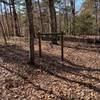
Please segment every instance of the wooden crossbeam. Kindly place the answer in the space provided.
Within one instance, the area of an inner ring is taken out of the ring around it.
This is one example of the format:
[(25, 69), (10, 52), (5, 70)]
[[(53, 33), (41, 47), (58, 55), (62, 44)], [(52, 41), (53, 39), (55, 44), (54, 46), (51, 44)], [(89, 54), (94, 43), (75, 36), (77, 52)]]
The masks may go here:
[(40, 33), (39, 35), (64, 35), (66, 34), (56, 33), (46, 33), (48, 34), (44, 33)]

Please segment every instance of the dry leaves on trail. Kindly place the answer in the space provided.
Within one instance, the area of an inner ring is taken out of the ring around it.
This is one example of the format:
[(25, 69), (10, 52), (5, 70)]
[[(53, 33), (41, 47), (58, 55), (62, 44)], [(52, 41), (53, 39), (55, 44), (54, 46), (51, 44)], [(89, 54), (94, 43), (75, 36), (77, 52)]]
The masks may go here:
[(66, 43), (71, 47), (68, 47), (67, 44), (65, 48), (64, 46), (64, 53), (65, 58), (64, 62), (61, 62), (60, 57), (60, 46), (53, 46), (53, 48), (51, 48), (51, 46), (45, 42), (43, 42), (42, 45), (42, 52), (43, 58), (40, 59), (38, 56), (38, 47), (37, 42), (35, 46), (36, 56), (36, 65), (34, 66), (30, 66), (27, 64), (28, 58), (28, 45), (24, 43), (23, 43), (22, 47), (20, 47), (16, 45), (9, 45), (9, 46), (5, 48), (4, 46), (0, 44), (0, 96), (1, 100), (52, 100), (99, 100), (100, 96), (100, 52), (98, 52), (94, 49), (92, 48), (90, 52), (89, 50), (91, 49), (87, 48), (82, 49), (84, 47), (79, 47), (80, 49), (78, 49), (73, 46), (72, 47), (74, 48), (71, 48), (72, 43)]

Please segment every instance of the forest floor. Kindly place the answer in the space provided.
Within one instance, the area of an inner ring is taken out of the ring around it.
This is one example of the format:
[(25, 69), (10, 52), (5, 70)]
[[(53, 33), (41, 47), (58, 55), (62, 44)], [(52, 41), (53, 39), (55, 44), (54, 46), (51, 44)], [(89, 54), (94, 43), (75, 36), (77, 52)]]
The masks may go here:
[(11, 38), (9, 41), (9, 45), (5, 47), (0, 38), (0, 100), (100, 100), (100, 48), (99, 46), (95, 46), (84, 44), (77, 45), (79, 44), (77, 43), (65, 42), (64, 51), (64, 60), (62, 63), (60, 56), (60, 46), (50, 45), (50, 44), (46, 42), (42, 42), (42, 58), (38, 58), (38, 45), (36, 40), (35, 45), (35, 59), (36, 65), (32, 66), (33, 65), (28, 65), (27, 63), (29, 59), (28, 55), (29, 53), (29, 46), (24, 40), (21, 42), (16, 37), (16, 45), (15, 43)]

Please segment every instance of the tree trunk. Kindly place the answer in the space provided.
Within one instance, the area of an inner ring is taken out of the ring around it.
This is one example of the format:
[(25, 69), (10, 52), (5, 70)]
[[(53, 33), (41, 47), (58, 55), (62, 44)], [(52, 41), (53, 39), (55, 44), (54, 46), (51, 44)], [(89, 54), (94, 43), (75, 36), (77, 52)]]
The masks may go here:
[(73, 18), (72, 26), (73, 26), (72, 30), (72, 34), (75, 34), (75, 0), (71, 0), (71, 5)]
[(68, 19), (68, 9), (66, 7), (66, 0), (64, 0), (64, 5), (66, 9), (65, 12), (65, 26), (67, 26), (67, 36), (69, 31), (68, 28), (68, 24), (69, 26)]
[(0, 11), (1, 15), (2, 25), (4, 30), (3, 30), (6, 36), (7, 34), (7, 27), (5, 25), (5, 20), (3, 10), (2, 6), (1, 9), (1, 13)]
[(5, 33), (1, 22), (0, 20), (0, 25), (2, 33), (2, 35), (4, 39), (5, 45), (7, 45), (7, 41)]
[(42, 34), (44, 31), (43, 21), (41, 9), (40, 1), (38, 0), (39, 11), (40, 15), (41, 26)]
[(15, 0), (11, 0), (12, 7), (13, 9), (13, 13), (15, 26), (15, 30), (16, 36), (21, 36), (20, 32), (20, 28), (19, 23), (18, 16), (16, 12), (15, 5)]
[[(56, 32), (57, 34), (57, 24), (56, 13), (54, 5), (54, 0), (49, 0), (49, 8), (50, 16), (50, 20), (51, 24), (50, 22), (51, 28), (51, 32), (55, 34)], [(54, 35), (52, 38), (52, 42), (53, 44), (57, 44), (57, 36)]]
[[(14, 36), (15, 32), (14, 34), (14, 17), (13, 19), (12, 9), (10, 4), (9, 6), (10, 16), (11, 23), (10, 21), (11, 32), (11, 36)], [(11, 4), (11, 0), (9, 0), (9, 3)]]
[(60, 5), (59, 3), (59, 32), (61, 32), (61, 16), (60, 9), (61, 11)]
[(29, 28), (30, 38), (30, 64), (34, 64), (34, 57), (35, 59), (34, 52), (34, 36), (35, 34), (33, 20), (33, 12), (32, 1), (30, 0), (25, 0), (26, 4), (27, 12), (29, 24)]
[(7, 9), (5, 4), (4, 3), (5, 15), (5, 19), (7, 26), (6, 24), (7, 28), (7, 35), (9, 39), (10, 33), (10, 28), (8, 18)]

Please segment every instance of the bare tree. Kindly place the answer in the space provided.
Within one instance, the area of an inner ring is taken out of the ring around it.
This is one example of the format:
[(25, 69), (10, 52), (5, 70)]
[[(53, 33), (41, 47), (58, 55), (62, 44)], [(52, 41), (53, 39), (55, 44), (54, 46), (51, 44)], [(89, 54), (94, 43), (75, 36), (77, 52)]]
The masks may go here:
[(2, 33), (3, 38), (4, 38), (5, 45), (7, 45), (7, 41), (6, 37), (3, 26), (2, 25), (1, 20), (0, 22), (0, 26)]
[(10, 33), (10, 27), (9, 23), (8, 19), (9, 21), (8, 16), (8, 11), (6, 7), (6, 4), (4, 4), (5, 14), (5, 19), (7, 26), (6, 24), (7, 28), (7, 32), (8, 38)]
[(15, 30), (16, 36), (21, 36), (20, 32), (20, 28), (19, 23), (18, 16), (16, 12), (15, 4), (15, 0), (11, 0), (11, 2), (13, 10), (13, 14), (15, 26)]
[(28, 17), (29, 26), (30, 40), (30, 63), (33, 64), (34, 64), (34, 57), (35, 59), (34, 52), (34, 36), (35, 34), (33, 20), (33, 13), (32, 0), (25, 0), (26, 4), (27, 13)]
[[(56, 13), (54, 5), (54, 0), (49, 0), (49, 6), (50, 16), (50, 20), (51, 24), (50, 22), (51, 28), (51, 32), (53, 33), (57, 33), (57, 24)], [(52, 38), (52, 42), (53, 44), (57, 44), (57, 36), (54, 35)]]
[[(11, 35), (15, 36), (14, 35), (14, 20), (12, 12), (12, 7), (13, 6), (9, 5), (9, 9), (10, 13), (10, 21), (11, 31)], [(11, 3), (11, 0), (9, 0), (9, 4)]]
[(72, 34), (75, 34), (75, 0), (72, 0), (70, 1), (72, 10), (73, 19), (72, 26), (73, 26), (72, 30)]
[(44, 32), (43, 19), (41, 9), (40, 1), (38, 0), (39, 11), (40, 15), (41, 26), (42, 34)]

